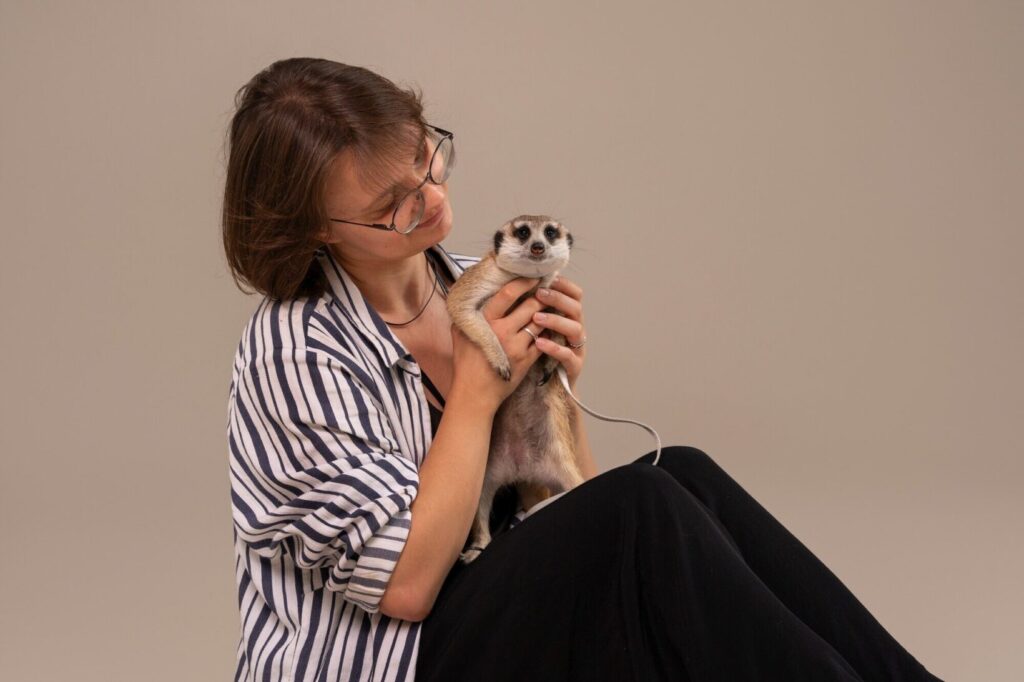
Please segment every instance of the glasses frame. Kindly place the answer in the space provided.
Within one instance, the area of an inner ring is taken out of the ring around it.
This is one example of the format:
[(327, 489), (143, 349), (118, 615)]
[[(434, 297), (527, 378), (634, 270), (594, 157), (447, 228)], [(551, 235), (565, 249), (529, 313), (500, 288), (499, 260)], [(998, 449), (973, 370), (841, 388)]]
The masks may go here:
[[(432, 169), (435, 158), (445, 138), (451, 140), (452, 151), (454, 155), (454, 133), (426, 123), (427, 127), (442, 135), (432, 153), (429, 161), (427, 175), (417, 186), (405, 194), (395, 205), (390, 224), (376, 223), (366, 223), (332, 218), (328, 219), (333, 222), (352, 224), (377, 229), (394, 231), (400, 234), (410, 234), (418, 225), (422, 214), (414, 221), (406, 232), (399, 231), (396, 227), (395, 221), (399, 209), (406, 200), (415, 193), (420, 191), (428, 180), (437, 185), (443, 184), (432, 177)], [(446, 173), (450, 174), (450, 167), (446, 162)]]

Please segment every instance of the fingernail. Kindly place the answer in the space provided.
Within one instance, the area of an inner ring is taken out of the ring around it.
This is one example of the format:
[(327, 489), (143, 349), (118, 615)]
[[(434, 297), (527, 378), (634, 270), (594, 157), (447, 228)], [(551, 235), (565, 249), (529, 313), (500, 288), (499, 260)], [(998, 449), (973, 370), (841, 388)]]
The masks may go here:
[(544, 288), (539, 288), (538, 291), (538, 295), (547, 297), (546, 296), (550, 293), (548, 289)]
[(538, 312), (536, 313), (535, 314), (534, 319), (539, 322), (543, 322), (547, 319), (547, 315), (543, 313), (539, 312)]
[(552, 281), (551, 284), (553, 285), (559, 282), (560, 278), (560, 277), (556, 276)]

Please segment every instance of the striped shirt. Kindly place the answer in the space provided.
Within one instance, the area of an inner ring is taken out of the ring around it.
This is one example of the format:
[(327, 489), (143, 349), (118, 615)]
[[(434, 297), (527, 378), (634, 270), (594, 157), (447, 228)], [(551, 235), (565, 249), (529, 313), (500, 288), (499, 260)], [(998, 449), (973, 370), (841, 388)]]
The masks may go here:
[[(429, 449), (440, 413), (431, 416), (418, 364), (366, 300), (328, 248), (321, 248), (314, 259), (325, 274), (330, 288), (320, 297), (302, 297), (281, 301), (264, 297), (246, 326), (236, 352), (229, 395), (227, 429), (237, 592), (241, 623), (235, 680), (411, 681), (414, 677), (421, 623), (390, 618), (379, 611), (379, 603), (408, 536), (421, 465)], [(438, 244), (427, 253), (455, 279), (480, 258), (449, 253)], [(521, 508), (512, 522), (525, 517)]]

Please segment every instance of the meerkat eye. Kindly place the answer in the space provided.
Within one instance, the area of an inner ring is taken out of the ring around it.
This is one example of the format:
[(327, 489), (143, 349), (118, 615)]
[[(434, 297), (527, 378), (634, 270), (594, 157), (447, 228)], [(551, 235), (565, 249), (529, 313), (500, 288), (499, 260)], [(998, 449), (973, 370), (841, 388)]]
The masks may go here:
[(520, 239), (524, 240), (530, 236), (530, 228), (524, 225), (517, 228), (514, 232), (515, 236)]
[(545, 235), (548, 239), (553, 240), (557, 238), (559, 234), (557, 228), (549, 224), (545, 229)]

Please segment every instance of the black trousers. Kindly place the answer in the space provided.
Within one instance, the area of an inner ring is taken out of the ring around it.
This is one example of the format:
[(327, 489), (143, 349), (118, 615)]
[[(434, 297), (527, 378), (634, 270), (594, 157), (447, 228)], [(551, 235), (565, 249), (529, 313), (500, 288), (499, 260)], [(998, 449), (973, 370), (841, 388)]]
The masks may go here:
[(822, 562), (700, 449), (682, 446), (663, 447), (659, 465), (651, 466), (655, 452), (598, 475), (499, 535), (471, 565), (455, 562), (421, 631), (416, 680), (422, 682), (463, 680), (512, 681), (602, 680), (647, 682), (657, 680), (727, 681), (938, 680), (896, 641)]

